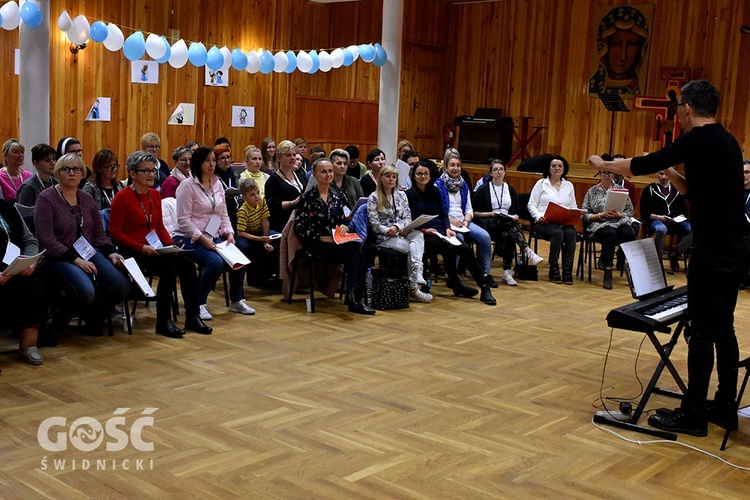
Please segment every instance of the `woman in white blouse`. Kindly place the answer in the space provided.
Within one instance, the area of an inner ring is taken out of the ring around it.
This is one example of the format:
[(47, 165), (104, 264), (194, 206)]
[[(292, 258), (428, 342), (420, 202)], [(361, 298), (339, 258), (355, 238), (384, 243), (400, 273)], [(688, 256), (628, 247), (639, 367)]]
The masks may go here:
[[(569, 168), (563, 161), (561, 157), (554, 157), (550, 163), (549, 170), (543, 173), (544, 178), (539, 180), (532, 190), (528, 204), (528, 209), (535, 222), (534, 231), (541, 237), (550, 241), (550, 249), (548, 261), (550, 266), (549, 273), (549, 280), (555, 283), (573, 284), (573, 276), (572, 272), (576, 245), (576, 231), (573, 225), (561, 225), (548, 222), (544, 217), (547, 207), (551, 201), (565, 208), (577, 208), (573, 184), (565, 179)], [(561, 249), (563, 254), (562, 261), (562, 278), (560, 273), (559, 258)]]

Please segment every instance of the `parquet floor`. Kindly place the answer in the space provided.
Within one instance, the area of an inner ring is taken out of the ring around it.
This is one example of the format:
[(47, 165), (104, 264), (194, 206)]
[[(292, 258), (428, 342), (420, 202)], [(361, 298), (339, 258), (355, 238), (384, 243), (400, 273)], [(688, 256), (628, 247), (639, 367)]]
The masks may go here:
[[(595, 282), (570, 287), (541, 281), (496, 289), (497, 307), (488, 307), (475, 300), (453, 298), (442, 283), (434, 287), (435, 302), (368, 317), (349, 314), (339, 300), (319, 299), (315, 315), (306, 313), (302, 294), (289, 306), (276, 295), (248, 287), (248, 302), (259, 311), (253, 318), (227, 313), (219, 293), (211, 295), (215, 334), (205, 337), (193, 333), (178, 341), (153, 334), (154, 308), (139, 310), (133, 337), (118, 329), (114, 337), (94, 338), (69, 334), (56, 349), (44, 349), (45, 365), (33, 367), (17, 362), (15, 341), (4, 335), (0, 340), (0, 498), (422, 498), (680, 498), (745, 498), (750, 487), (750, 472), (738, 470), (705, 455), (674, 444), (630, 444), (591, 425), (600, 390), (603, 364), (611, 337), (604, 318), (611, 308), (631, 302), (625, 279), (616, 276), (613, 292), (600, 288), (601, 272), (595, 272)], [(633, 369), (644, 336), (615, 330), (603, 388), (604, 396), (637, 396), (639, 388)], [(680, 441), (711, 451), (732, 462), (750, 467), (750, 422), (743, 420), (725, 452), (718, 451), (723, 432), (712, 424), (707, 438), (680, 437)], [(95, 435), (104, 442), (92, 451), (79, 451), (77, 443), (89, 443), (81, 417), (91, 417), (105, 427), (118, 408), (129, 408), (120, 426)], [(66, 450), (46, 451), (37, 440), (40, 423), (53, 416), (67, 417), (65, 423), (41, 434), (68, 436)], [(736, 317), (743, 356), (750, 354), (750, 292), (741, 292)], [(143, 445), (125, 435), (146, 408), (158, 408), (142, 433)], [(637, 368), (642, 380), (649, 377), (657, 360), (652, 348), (644, 342)], [(673, 356), (680, 373), (685, 371), (685, 346), (681, 341)], [(669, 399), (655, 395), (648, 407), (673, 405)], [(619, 430), (630, 439), (648, 441), (648, 436)], [(683, 272), (669, 279), (677, 286), (685, 283)], [(675, 386), (664, 376), (664, 386)]]

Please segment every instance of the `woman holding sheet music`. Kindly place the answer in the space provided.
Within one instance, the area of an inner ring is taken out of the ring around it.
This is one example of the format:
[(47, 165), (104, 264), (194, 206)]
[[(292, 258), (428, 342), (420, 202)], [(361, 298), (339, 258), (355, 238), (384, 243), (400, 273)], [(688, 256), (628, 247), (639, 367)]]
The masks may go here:
[[(419, 161), (411, 171), (411, 188), (406, 191), (412, 217), (417, 218), (423, 215), (431, 215), (438, 216), (423, 225), (418, 229), (424, 234), (425, 246), (428, 253), (439, 253), (443, 256), (447, 277), (447, 286), (453, 290), (454, 296), (472, 298), (479, 292), (474, 288), (464, 285), (459, 279), (457, 271), (457, 256), (461, 257), (474, 280), (481, 289), (480, 300), (489, 305), (496, 305), (496, 301), (491, 293), (490, 286), (484, 277), (471, 247), (467, 244), (455, 238), (455, 233), (450, 227), (447, 211), (442, 202), (432, 180), (433, 170), (429, 163), (425, 161)], [(451, 238), (454, 243), (449, 242), (447, 238)]]
[(600, 183), (590, 188), (587, 192), (581, 207), (589, 212), (583, 216), (587, 233), (602, 245), (600, 258), (601, 265), (604, 269), (603, 288), (612, 290), (612, 270), (615, 248), (616, 244), (635, 240), (635, 233), (631, 226), (631, 218), (633, 214), (633, 206), (629, 198), (625, 196), (625, 204), (623, 212), (612, 209), (606, 209), (607, 201), (607, 192), (613, 188), (613, 173), (608, 171), (600, 171)]
[(121, 269), (123, 260), (105, 233), (99, 211), (93, 197), (77, 187), (85, 174), (86, 168), (80, 156), (70, 153), (62, 156), (55, 165), (54, 174), (59, 182), (56, 186), (46, 189), (39, 194), (34, 209), (34, 224), (40, 247), (45, 253), (41, 268), (45, 273), (45, 277), (59, 284), (64, 291), (64, 302), (52, 304), (56, 310), (44, 342), (48, 345), (56, 344), (58, 335), (66, 328), (74, 314), (80, 314), (86, 322), (88, 334), (101, 336), (101, 324), (116, 304), (120, 303), (130, 290), (130, 281)]
[[(560, 225), (547, 221), (544, 216), (548, 206), (552, 202), (565, 208), (573, 209), (577, 208), (573, 184), (566, 179), (568, 167), (561, 157), (554, 156), (547, 171), (543, 172), (543, 178), (536, 183), (532, 190), (527, 207), (535, 221), (534, 230), (540, 237), (550, 241), (549, 261), (549, 280), (554, 283), (563, 283), (567, 285), (573, 285), (573, 266), (576, 244), (576, 230), (572, 224)], [(559, 258), (562, 249), (562, 278), (560, 273)]]
[[(215, 173), (216, 163), (214, 151), (207, 147), (199, 147), (193, 153), (190, 165), (192, 175), (178, 186), (176, 193), (178, 224), (175, 242), (183, 245), (184, 249), (191, 250), (186, 256), (203, 268), (198, 285), (198, 295), (200, 319), (204, 321), (211, 320), (212, 316), (207, 309), (207, 298), (224, 270), (224, 259), (216, 252), (217, 244), (226, 241), (234, 245), (234, 232), (227, 211), (224, 187)], [(243, 287), (245, 267), (229, 271), (231, 311), (250, 316), (256, 311), (245, 302)]]
[(119, 245), (122, 255), (126, 258), (133, 257), (140, 267), (159, 277), (156, 302), (156, 333), (173, 338), (180, 338), (186, 333), (171, 321), (171, 301), (176, 289), (176, 280), (179, 275), (186, 315), (185, 329), (204, 334), (210, 334), (212, 329), (204, 324), (199, 316), (199, 309), (195, 264), (181, 253), (170, 254), (160, 253), (159, 248), (172, 246), (173, 242), (163, 223), (161, 203), (161, 197), (158, 191), (152, 188), (155, 179), (158, 174), (158, 160), (153, 154), (138, 150), (127, 157), (127, 170), (131, 184), (116, 195), (111, 205), (110, 234), (115, 243)]

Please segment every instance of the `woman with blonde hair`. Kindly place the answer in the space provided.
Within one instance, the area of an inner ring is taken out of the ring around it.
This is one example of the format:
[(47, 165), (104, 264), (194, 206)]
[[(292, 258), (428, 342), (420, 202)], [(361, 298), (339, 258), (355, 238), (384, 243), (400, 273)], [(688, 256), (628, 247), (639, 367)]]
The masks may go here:
[(16, 139), (9, 139), (3, 145), (2, 150), (5, 166), (0, 171), (0, 187), (2, 190), (2, 197), (6, 200), (12, 202), (16, 201), (17, 197), (17, 192), (20, 187), (25, 181), (33, 176), (33, 174), (21, 168), (24, 162), (25, 156), (25, 147)]
[(424, 234), (417, 230), (404, 231), (404, 227), (411, 223), (411, 213), (406, 193), (398, 189), (398, 171), (394, 166), (387, 165), (380, 169), (376, 190), (368, 198), (367, 204), (368, 218), (371, 226), (377, 237), (378, 246), (392, 249), (407, 255), (407, 266), (410, 292), (410, 296), (414, 299), (421, 302), (430, 302), (433, 298), (431, 294), (422, 292), (419, 286), (427, 283), (423, 277)]
[(269, 174), (261, 170), (263, 163), (262, 152), (256, 145), (250, 145), (245, 148), (245, 165), (246, 169), (241, 173), (240, 178), (248, 178), (253, 180), (258, 188), (259, 192), (261, 198), (265, 198), (265, 185), (270, 176)]

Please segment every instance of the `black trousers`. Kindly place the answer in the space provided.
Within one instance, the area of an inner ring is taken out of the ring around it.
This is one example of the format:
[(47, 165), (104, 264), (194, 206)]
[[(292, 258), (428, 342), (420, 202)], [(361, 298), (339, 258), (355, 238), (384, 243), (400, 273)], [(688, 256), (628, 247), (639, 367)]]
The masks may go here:
[(305, 242), (305, 248), (313, 255), (324, 262), (335, 264), (344, 263), (347, 280), (347, 290), (359, 288), (360, 275), (364, 272), (364, 255), (361, 249), (361, 242), (355, 241), (348, 242), (340, 245), (317, 240), (313, 241)]
[(448, 280), (447, 285), (451, 287), (459, 283), (457, 268), (457, 258), (460, 258), (476, 283), (481, 287), (484, 281), (483, 274), (472, 248), (464, 242), (459, 246), (453, 245), (432, 234), (425, 234), (425, 253), (438, 253), (442, 255)]
[(635, 233), (630, 225), (622, 225), (616, 228), (607, 226), (601, 227), (594, 232), (592, 236), (595, 241), (601, 243), (601, 252), (600, 257), (602, 262), (605, 267), (612, 267), (614, 258), (615, 248), (617, 244), (635, 240)]
[(572, 271), (576, 247), (576, 231), (573, 225), (562, 226), (550, 223), (542, 224), (534, 224), (534, 231), (544, 239), (550, 241), (549, 263), (551, 268), (554, 266), (557, 267), (561, 248), (563, 256), (563, 271), (573, 272)]
[(739, 351), (734, 326), (734, 310), (736, 305), (740, 280), (747, 274), (750, 260), (750, 235), (726, 237), (720, 246), (716, 241), (695, 241), (688, 269), (688, 308), (690, 323), (685, 335), (688, 342), (688, 390), (682, 402), (683, 408), (705, 410), (710, 379), (713, 368), (715, 351), (718, 380), (717, 398), (723, 401), (734, 401), (736, 397), (738, 374), (736, 366), (739, 361)]

